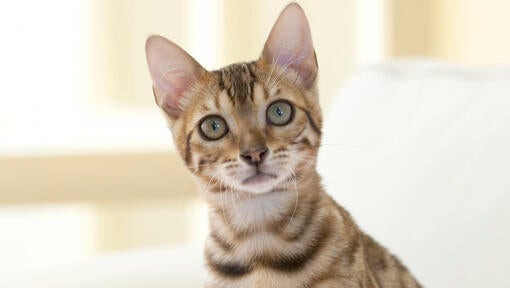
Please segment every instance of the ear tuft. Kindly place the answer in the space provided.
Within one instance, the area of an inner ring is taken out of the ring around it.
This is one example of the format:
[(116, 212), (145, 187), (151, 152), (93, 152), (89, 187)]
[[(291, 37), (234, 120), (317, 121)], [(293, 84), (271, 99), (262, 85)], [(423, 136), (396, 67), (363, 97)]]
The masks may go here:
[(148, 67), (153, 81), (153, 90), (156, 101), (159, 107), (165, 111), (170, 117), (177, 118), (185, 108), (183, 99), (186, 93), (205, 70), (205, 69), (180, 47), (164, 37), (158, 36), (152, 36), (147, 39), (145, 48)]
[(290, 68), (297, 72), (306, 87), (310, 88), (314, 85), (317, 74), (318, 67), (312, 40), (309, 24), (302, 8), (296, 3), (291, 3), (283, 10), (274, 25), (265, 44), (262, 55), (262, 59), (267, 62), (281, 67), (285, 69)]

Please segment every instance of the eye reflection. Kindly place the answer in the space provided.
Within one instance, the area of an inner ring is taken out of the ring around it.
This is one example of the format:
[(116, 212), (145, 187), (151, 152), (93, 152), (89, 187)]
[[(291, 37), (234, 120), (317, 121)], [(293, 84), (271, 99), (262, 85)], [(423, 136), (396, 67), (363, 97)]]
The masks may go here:
[(228, 132), (228, 127), (225, 120), (219, 116), (214, 115), (210, 116), (207, 116), (201, 120), (199, 127), (202, 135), (208, 140), (217, 140), (225, 136)]
[(288, 101), (282, 100), (278, 100), (269, 105), (267, 109), (266, 116), (268, 122), (273, 125), (278, 126), (282, 126), (288, 124), (292, 119), (293, 113), (294, 111), (292, 105)]

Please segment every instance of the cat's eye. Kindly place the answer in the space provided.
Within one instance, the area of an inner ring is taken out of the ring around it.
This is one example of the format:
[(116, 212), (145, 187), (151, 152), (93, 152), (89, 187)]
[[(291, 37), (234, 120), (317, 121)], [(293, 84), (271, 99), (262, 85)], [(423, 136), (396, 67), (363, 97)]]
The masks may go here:
[(201, 120), (199, 127), (201, 133), (206, 139), (211, 140), (217, 140), (221, 138), (228, 133), (228, 127), (225, 120), (221, 116), (211, 115), (211, 116), (207, 116)]
[(293, 106), (288, 101), (284, 100), (278, 100), (269, 105), (266, 112), (266, 117), (268, 122), (273, 125), (278, 126), (282, 126), (288, 124), (292, 120), (294, 112)]

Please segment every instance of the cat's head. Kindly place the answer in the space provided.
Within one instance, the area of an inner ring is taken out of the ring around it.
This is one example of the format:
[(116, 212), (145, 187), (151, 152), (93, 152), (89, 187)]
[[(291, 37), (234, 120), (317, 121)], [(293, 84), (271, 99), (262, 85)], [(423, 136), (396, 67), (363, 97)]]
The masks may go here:
[(209, 190), (229, 188), (256, 194), (269, 192), (286, 183), (314, 171), (322, 124), (322, 120), (317, 91), (317, 62), (312, 42), (309, 25), (302, 9), (296, 4), (289, 4), (280, 15), (265, 44), (261, 57), (255, 62), (233, 64), (216, 71), (207, 71), (180, 47), (163, 37), (153, 36), (148, 39), (146, 45), (147, 60), (153, 81), (154, 96), (159, 107), (165, 112), (178, 150), (189, 168), (203, 184), (209, 184)]

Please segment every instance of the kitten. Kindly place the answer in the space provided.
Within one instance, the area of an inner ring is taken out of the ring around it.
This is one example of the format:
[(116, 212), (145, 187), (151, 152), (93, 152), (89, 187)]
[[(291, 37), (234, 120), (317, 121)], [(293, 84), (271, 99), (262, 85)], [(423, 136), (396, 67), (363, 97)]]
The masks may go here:
[(146, 43), (147, 62), (153, 81), (153, 91), (157, 104), (165, 113), (179, 153), (203, 190), (209, 207), (210, 234), (206, 243), (205, 255), (208, 272), (206, 287), (398, 287), (421, 287), (405, 268), (395, 257), (359, 229), (346, 210), (339, 206), (323, 189), (320, 178), (315, 169), (321, 136), (322, 116), (318, 101), (317, 80), (318, 68), (308, 22), (300, 6), (294, 3), (286, 7), (273, 27), (260, 58), (253, 62), (234, 64), (216, 71), (206, 71), (189, 55), (175, 44), (159, 36), (151, 36)]

